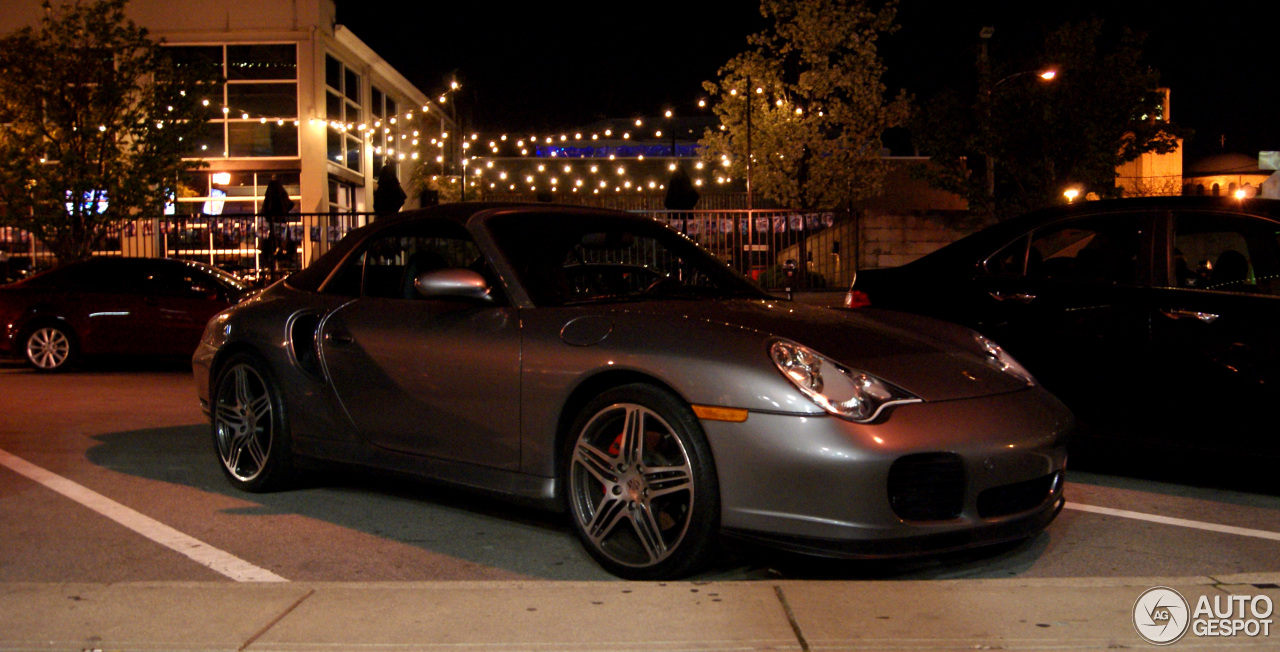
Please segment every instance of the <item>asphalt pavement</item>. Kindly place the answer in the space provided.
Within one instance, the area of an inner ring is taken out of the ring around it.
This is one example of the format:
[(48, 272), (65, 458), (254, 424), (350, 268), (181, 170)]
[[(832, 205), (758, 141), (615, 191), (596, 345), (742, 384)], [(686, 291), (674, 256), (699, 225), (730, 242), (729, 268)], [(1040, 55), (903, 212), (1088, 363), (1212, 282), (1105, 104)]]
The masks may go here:
[[(476, 570), (502, 570), (509, 577), (524, 566), (505, 557), (486, 557), (488, 565), (473, 563), (440, 540), (410, 545), (421, 533), (397, 531), (396, 526), (429, 519), (435, 504), (406, 488), (415, 499), (400, 510), (400, 492), (355, 496), (325, 487), (247, 501), (222, 494), (213, 466), (198, 463), (207, 444), (187, 441), (198, 419), (184, 374), (95, 372), (53, 378), (16, 374), (0, 393), (0, 442), (11, 457), (0, 473), (0, 574), (0, 637), (0, 651), (55, 650), (500, 650), (1061, 650), (1156, 649), (1148, 640), (1183, 634), (1169, 649), (1280, 649), (1274, 604), (1280, 601), (1280, 576), (1270, 552), (1279, 540), (1271, 497), (1215, 495), (1176, 486), (1141, 492), (1096, 476), (1070, 487), (1073, 507), (1062, 515), (1047, 539), (989, 558), (947, 561), (927, 579), (907, 579), (902, 572), (841, 579), (842, 573), (771, 575), (760, 569), (702, 577), (711, 581), (636, 583), (617, 580), (495, 579)], [(528, 541), (504, 534), (502, 550), (556, 564), (538, 548), (561, 543), (576, 551), (571, 536), (532, 526)], [(469, 580), (387, 581), (431, 558), (459, 557), (446, 571), (471, 572)], [(239, 574), (210, 570), (228, 558), (186, 551), (183, 546), (226, 549), (261, 566)], [(457, 533), (490, 528), (484, 504), (472, 511), (446, 500), (443, 511), (461, 512), (466, 525), (438, 530)], [(346, 498), (362, 513), (375, 504), (391, 508), (369, 524), (353, 515), (334, 517)], [(91, 489), (110, 495), (117, 504), (103, 513), (84, 508), (98, 499)], [(990, 567), (1015, 576), (954, 579)], [(15, 459), (28, 460), (46, 476), (37, 483)], [(352, 567), (382, 581), (314, 581), (361, 576)], [(149, 524), (118, 526), (149, 514)]]

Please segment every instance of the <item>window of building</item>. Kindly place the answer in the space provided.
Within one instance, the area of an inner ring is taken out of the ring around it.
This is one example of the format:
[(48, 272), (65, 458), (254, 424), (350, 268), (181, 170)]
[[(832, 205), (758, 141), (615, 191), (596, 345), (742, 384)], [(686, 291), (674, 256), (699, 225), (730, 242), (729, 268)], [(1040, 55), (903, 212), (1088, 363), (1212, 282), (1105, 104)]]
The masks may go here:
[(384, 161), (393, 165), (398, 178), (400, 173), (399, 156), (399, 150), (406, 145), (397, 142), (397, 136), (389, 121), (397, 116), (398, 104), (391, 96), (375, 86), (371, 88), (371, 103), (370, 110), (376, 125), (371, 141), (371, 145), (374, 149), (373, 170), (375, 176), (380, 174)]
[(281, 181), (289, 195), (295, 202), (295, 213), (301, 204), (300, 171), (294, 170), (220, 172), (194, 171), (184, 174), (181, 181), (176, 210), (177, 215), (254, 215), (260, 213), (267, 186), (273, 176)]
[(203, 68), (224, 77), (224, 83), (210, 89), (208, 100), (210, 105), (223, 108), (222, 117), (211, 120), (190, 145), (189, 155), (194, 158), (223, 158), (298, 157), (298, 105), (296, 44), (271, 44), (192, 46), (165, 46), (177, 65)]
[(325, 64), (326, 94), (326, 115), (329, 122), (327, 138), (327, 156), (331, 162), (357, 172), (362, 170), (363, 151), (359, 132), (354, 126), (364, 123), (361, 101), (361, 77), (332, 55), (326, 55)]
[(332, 177), (329, 180), (329, 209), (331, 214), (344, 214), (354, 212), (358, 210), (356, 199), (356, 189), (354, 185), (340, 181)]

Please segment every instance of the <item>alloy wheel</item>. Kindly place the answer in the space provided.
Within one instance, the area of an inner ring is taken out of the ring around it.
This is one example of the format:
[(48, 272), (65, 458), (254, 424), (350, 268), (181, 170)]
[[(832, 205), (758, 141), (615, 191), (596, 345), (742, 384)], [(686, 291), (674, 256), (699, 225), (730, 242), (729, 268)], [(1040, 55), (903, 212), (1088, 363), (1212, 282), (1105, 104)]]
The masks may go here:
[(62, 329), (51, 326), (37, 328), (29, 335), (26, 341), (26, 354), (30, 362), (39, 369), (47, 371), (57, 369), (63, 366), (71, 356), (72, 344), (69, 337)]
[(274, 403), (269, 386), (260, 373), (250, 364), (242, 363), (234, 366), (222, 375), (215, 401), (213, 426), (218, 450), (224, 467), (234, 479), (247, 483), (254, 481), (266, 470), (270, 460), (275, 432)]
[(569, 478), (569, 492), (573, 512), (590, 546), (615, 563), (632, 568), (650, 567), (663, 562), (677, 550), (688, 532), (695, 501), (693, 469), (685, 445), (677, 431), (655, 411), (639, 404), (623, 403), (602, 408), (582, 429), (572, 450)]

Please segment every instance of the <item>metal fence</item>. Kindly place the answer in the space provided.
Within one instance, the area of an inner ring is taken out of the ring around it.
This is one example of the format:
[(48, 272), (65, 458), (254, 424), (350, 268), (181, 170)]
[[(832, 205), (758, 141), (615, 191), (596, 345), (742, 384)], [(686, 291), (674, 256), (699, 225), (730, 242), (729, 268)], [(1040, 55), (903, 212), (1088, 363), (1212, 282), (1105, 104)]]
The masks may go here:
[[(198, 261), (227, 270), (252, 283), (265, 283), (302, 268), (355, 228), (371, 220), (371, 213), (295, 214), (274, 222), (260, 215), (246, 214), (230, 216), (198, 215), (139, 219), (108, 230), (93, 253), (99, 256), (164, 257)], [(12, 228), (1, 228), (0, 237), (0, 282), (15, 281), (57, 263), (54, 253), (28, 232)]]
[[(339, 214), (291, 214), (284, 222), (272, 222), (259, 215), (213, 216), (172, 216), (137, 220), (107, 233), (94, 255), (137, 257), (166, 257), (199, 261), (230, 271), (251, 283), (264, 284), (298, 270), (321, 255), (350, 231), (371, 221), (371, 213), (343, 213)], [(792, 210), (635, 210), (631, 211), (665, 222), (767, 289), (837, 287), (843, 279), (839, 269), (832, 269), (830, 256), (814, 256), (814, 242), (823, 241), (821, 235), (843, 227), (849, 217), (842, 213), (801, 213)], [(27, 231), (0, 227), (0, 282), (14, 281), (56, 263), (53, 253)], [(786, 274), (788, 260), (794, 262), (796, 274)]]

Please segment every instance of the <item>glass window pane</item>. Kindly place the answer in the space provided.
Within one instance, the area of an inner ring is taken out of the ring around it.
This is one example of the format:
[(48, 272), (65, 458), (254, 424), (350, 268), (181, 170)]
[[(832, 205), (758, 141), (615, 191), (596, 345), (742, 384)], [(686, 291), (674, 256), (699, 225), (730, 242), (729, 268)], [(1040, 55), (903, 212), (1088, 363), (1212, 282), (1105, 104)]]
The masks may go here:
[(1024, 265), (1026, 260), (1028, 240), (1026, 237), (1022, 237), (993, 255), (984, 262), (984, 267), (987, 273), (996, 276), (1021, 276), (1024, 271)]
[[(263, 196), (265, 192), (266, 187), (273, 178), (279, 180), (284, 187), (287, 193), (292, 196), (298, 196), (301, 194), (300, 187), (300, 172), (296, 170), (286, 171), (277, 170), (269, 172), (259, 172), (256, 179), (258, 187), (257, 190), (259, 196)], [(296, 201), (292, 212), (297, 212), (299, 208)]]
[(371, 111), (372, 115), (378, 118), (385, 118), (385, 113), (383, 109), (383, 93), (376, 87), (371, 87)]
[(297, 79), (296, 48), (292, 43), (279, 45), (227, 45), (227, 80), (247, 79)]
[(342, 134), (333, 127), (327, 129), (327, 159), (339, 164), (343, 164), (345, 154)]
[(222, 60), (222, 46), (165, 46), (163, 50), (171, 59), (178, 68), (188, 68), (196, 70), (198, 76), (205, 77), (212, 76), (221, 77), (223, 73)]
[(345, 83), (344, 90), (346, 97), (358, 105), (360, 102), (360, 77), (353, 71), (348, 68), (345, 72)]
[(335, 58), (326, 54), (325, 76), (326, 84), (330, 87), (336, 90), (341, 90), (342, 76), (342, 64)]
[(358, 123), (363, 122), (362, 112), (358, 106), (350, 102), (347, 102), (345, 108), (345, 120), (349, 123)]
[(298, 155), (298, 139), (297, 128), (290, 121), (282, 126), (274, 122), (261, 123), (257, 122), (233, 122), (228, 125), (229, 152), (232, 157), (275, 156), (293, 157)]
[(360, 141), (356, 138), (350, 137), (346, 137), (346, 167), (357, 172), (361, 170), (362, 154), (362, 149)]
[(1196, 288), (1220, 291), (1280, 295), (1280, 224), (1253, 217), (1204, 213), (1189, 213), (1175, 216), (1172, 281), (1176, 287)]
[(297, 117), (297, 87), (295, 83), (286, 84), (227, 84), (228, 104), (236, 110), (249, 113), (252, 117), (285, 118)]
[(1133, 216), (1107, 216), (1102, 218), (1091, 218), (1072, 220), (1038, 230), (1033, 234), (1026, 264), (1027, 277), (1077, 281), (1092, 281), (1125, 284), (1136, 283), (1140, 231), (1137, 218)]
[(386, 114), (388, 117), (395, 116), (397, 112), (397, 105), (395, 101), (389, 97), (386, 100)]
[(326, 116), (328, 120), (341, 122), (344, 121), (343, 110), (343, 102), (340, 96), (328, 91), (326, 94)]
[(224, 122), (209, 122), (202, 125), (198, 132), (190, 137), (186, 155), (193, 158), (208, 157), (222, 157), (225, 150), (224, 141)]

